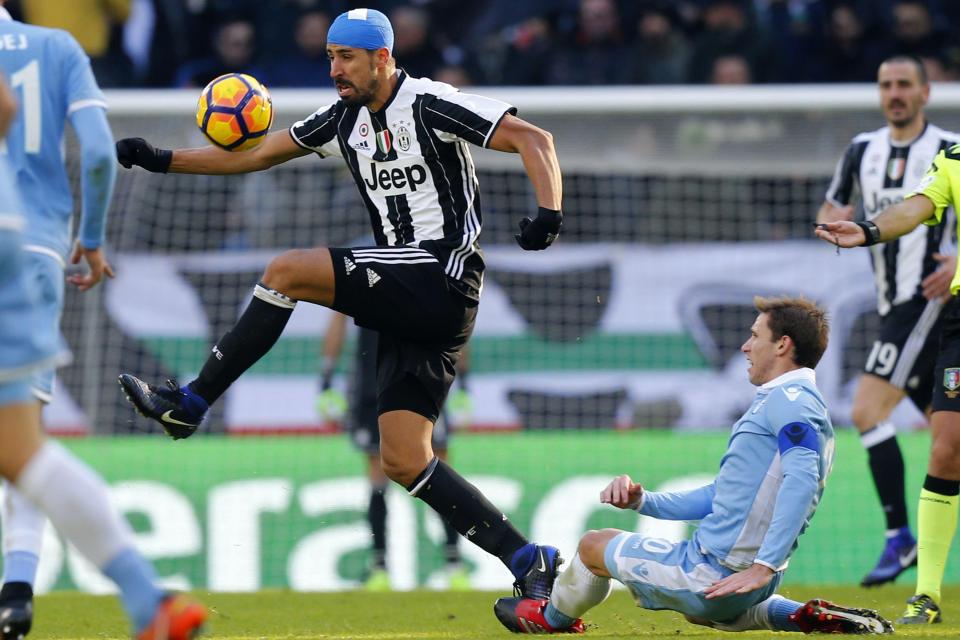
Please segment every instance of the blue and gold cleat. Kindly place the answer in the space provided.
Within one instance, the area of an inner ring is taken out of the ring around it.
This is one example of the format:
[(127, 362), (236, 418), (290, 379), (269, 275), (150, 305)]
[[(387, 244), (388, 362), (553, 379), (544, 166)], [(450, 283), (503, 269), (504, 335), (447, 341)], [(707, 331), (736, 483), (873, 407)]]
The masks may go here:
[(117, 380), (127, 398), (141, 415), (159, 422), (166, 432), (175, 440), (186, 438), (193, 434), (201, 423), (207, 408), (206, 403), (198, 396), (184, 392), (174, 380), (167, 380), (167, 389), (150, 385), (129, 374), (121, 374)]
[(559, 572), (559, 568), (563, 561), (558, 549), (552, 546), (536, 545), (533, 560), (529, 567), (523, 574), (518, 576), (514, 583), (514, 595), (524, 598), (541, 599), (548, 599), (552, 592), (554, 582)]

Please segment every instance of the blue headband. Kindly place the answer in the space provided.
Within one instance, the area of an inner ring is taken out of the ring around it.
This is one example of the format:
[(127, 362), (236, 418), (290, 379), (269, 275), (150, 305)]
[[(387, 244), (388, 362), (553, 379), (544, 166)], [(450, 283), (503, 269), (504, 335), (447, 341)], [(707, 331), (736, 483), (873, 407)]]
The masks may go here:
[(350, 10), (339, 15), (332, 24), (327, 35), (327, 44), (336, 44), (356, 48), (371, 50), (386, 48), (392, 52), (394, 40), (393, 30), (387, 17), (380, 11), (362, 8)]

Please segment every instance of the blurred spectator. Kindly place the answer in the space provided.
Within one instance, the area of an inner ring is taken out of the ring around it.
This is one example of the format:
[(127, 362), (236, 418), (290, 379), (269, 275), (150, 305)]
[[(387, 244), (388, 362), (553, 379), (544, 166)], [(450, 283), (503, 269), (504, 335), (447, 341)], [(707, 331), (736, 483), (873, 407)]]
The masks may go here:
[(632, 80), (631, 50), (621, 29), (622, 23), (617, 6), (613, 0), (580, 0), (576, 30), (571, 43), (559, 46), (554, 55), (549, 77), (552, 84), (581, 85), (627, 84)]
[(777, 80), (781, 82), (798, 82), (809, 81), (811, 74), (810, 62), (823, 45), (823, 26), (827, 15), (827, 8), (824, 0), (755, 0), (755, 7), (758, 25), (776, 45), (781, 54), (782, 74)]
[(634, 58), (634, 82), (642, 84), (676, 84), (686, 82), (690, 48), (685, 36), (679, 29), (679, 17), (667, 2), (659, 2), (641, 8), (638, 20), (637, 37)]
[(26, 22), (42, 26), (63, 29), (72, 34), (90, 58), (92, 67), (99, 85), (105, 88), (129, 85), (133, 78), (132, 63), (123, 51), (121, 29), (130, 14), (132, 0), (21, 0), (21, 9)]
[(425, 77), (432, 78), (437, 69), (443, 65), (444, 61), (440, 51), (434, 44), (431, 38), (429, 14), (421, 8), (409, 6), (402, 6), (395, 9), (388, 15), (394, 31), (394, 45), (393, 54), (398, 66), (413, 77)]
[(711, 84), (718, 85), (743, 85), (751, 83), (751, 73), (749, 64), (743, 56), (737, 55), (726, 55), (718, 57), (714, 60), (710, 80)]
[(955, 69), (951, 67), (945, 59), (931, 56), (924, 56), (921, 59), (928, 77), (931, 82), (951, 82), (959, 79)]
[(919, 57), (926, 56), (939, 56), (946, 47), (946, 33), (935, 29), (931, 14), (925, 3), (920, 0), (899, 0), (893, 7), (894, 24), (893, 29), (893, 53), (914, 55)]
[(744, 4), (739, 0), (708, 0), (702, 15), (703, 30), (695, 39), (690, 65), (690, 81), (698, 83), (709, 82), (713, 73), (714, 61), (721, 56), (739, 56), (748, 62), (751, 77), (760, 82), (776, 81), (780, 76), (777, 51), (762, 32), (758, 31), (750, 21)]
[(253, 23), (245, 18), (231, 18), (219, 25), (213, 38), (214, 48), (214, 56), (189, 62), (179, 69), (176, 75), (175, 84), (180, 87), (204, 87), (211, 79), (226, 73), (246, 73), (255, 77), (269, 86), (271, 80), (255, 63), (255, 45), (256, 31)]
[(299, 46), (294, 37), (301, 18), (305, 13), (320, 12), (331, 18), (348, 9), (347, 3), (339, 0), (241, 0), (246, 5), (233, 11), (251, 18), (257, 27), (257, 38), (260, 51), (272, 60), (280, 59), (299, 51)]
[(876, 79), (876, 70), (885, 55), (883, 49), (868, 38), (864, 25), (852, 6), (845, 4), (838, 4), (831, 10), (827, 31), (827, 38), (818, 58), (812, 80), (819, 82), (868, 82)]
[(435, 72), (432, 78), (437, 81), (446, 83), (458, 88), (468, 87), (474, 84), (470, 75), (464, 67), (455, 65), (448, 65), (440, 68)]
[(268, 68), (268, 76), (272, 87), (311, 87), (332, 86), (333, 82), (329, 75), (330, 67), (326, 52), (326, 38), (331, 22), (330, 18), (324, 11), (312, 10), (302, 14), (297, 21), (294, 40), (297, 48), (295, 52), (282, 58)]
[[(478, 65), (484, 69), (486, 75), (494, 84), (534, 86), (548, 84), (550, 68), (553, 60), (552, 34), (549, 22), (544, 17), (533, 17), (503, 30), (498, 39), (506, 43), (506, 47), (492, 47), (488, 50), (481, 51), (478, 57)], [(494, 68), (487, 68), (489, 62)]]

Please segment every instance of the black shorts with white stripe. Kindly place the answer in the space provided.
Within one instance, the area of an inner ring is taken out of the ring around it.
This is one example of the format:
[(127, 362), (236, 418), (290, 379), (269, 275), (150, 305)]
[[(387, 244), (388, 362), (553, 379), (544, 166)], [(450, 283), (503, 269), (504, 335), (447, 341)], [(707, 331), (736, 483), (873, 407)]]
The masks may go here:
[(473, 329), (478, 303), (461, 294), (444, 273), (443, 267), (431, 253), (416, 247), (330, 248), (335, 275), (335, 298), (333, 309), (354, 318), (356, 325), (379, 332), (377, 379), (378, 414), (394, 410), (411, 410), (436, 422), (454, 377), (457, 360)]
[(873, 343), (864, 367), (864, 372), (882, 378), (904, 391), (919, 410), (924, 411), (930, 406), (940, 334), (943, 324), (945, 305), (939, 300), (930, 301), (918, 296), (908, 301), (894, 306), (881, 320), (880, 337)]

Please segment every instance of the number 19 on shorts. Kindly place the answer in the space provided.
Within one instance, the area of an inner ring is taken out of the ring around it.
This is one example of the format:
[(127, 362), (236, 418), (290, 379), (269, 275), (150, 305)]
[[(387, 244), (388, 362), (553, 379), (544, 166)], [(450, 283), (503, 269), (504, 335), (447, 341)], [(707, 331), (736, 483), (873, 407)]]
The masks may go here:
[(890, 375), (894, 368), (898, 357), (898, 347), (894, 343), (875, 341), (866, 363), (865, 367), (865, 371), (882, 377), (886, 377)]

